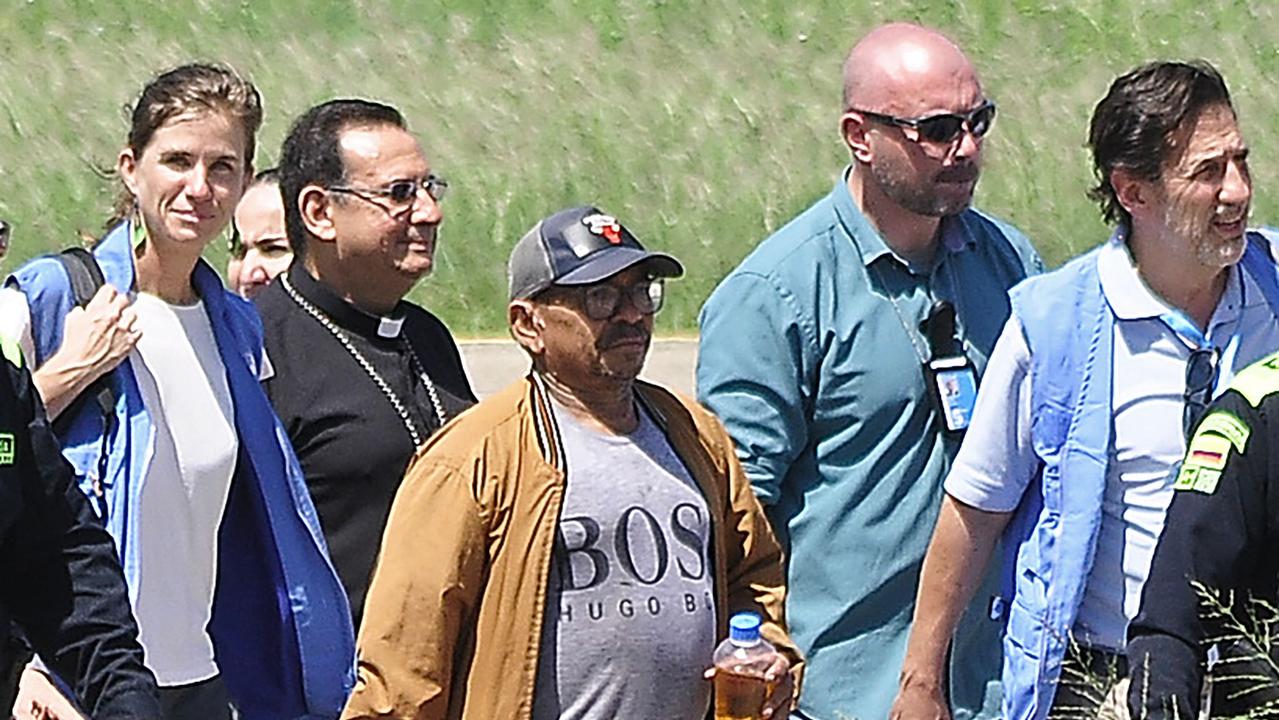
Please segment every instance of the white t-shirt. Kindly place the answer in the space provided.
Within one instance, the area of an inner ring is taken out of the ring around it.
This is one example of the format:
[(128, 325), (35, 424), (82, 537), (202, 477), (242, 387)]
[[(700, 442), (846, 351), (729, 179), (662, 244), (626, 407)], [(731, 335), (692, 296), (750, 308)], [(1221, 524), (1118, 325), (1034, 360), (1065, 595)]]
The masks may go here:
[[(1172, 491), (1171, 472), (1186, 452), (1182, 424), (1185, 365), (1195, 341), (1175, 333), (1159, 317), (1171, 310), (1143, 283), (1122, 240), (1112, 240), (1099, 252), (1098, 267), (1103, 293), (1115, 314), (1112, 405), (1113, 429), (1097, 549), (1074, 630), (1077, 640), (1090, 646), (1118, 651), (1124, 649), (1127, 623), (1135, 614)], [(970, 427), (945, 483), (946, 492), (961, 502), (987, 511), (1006, 512), (1015, 509), (1040, 465), (1030, 442), (1031, 399), (1029, 350), (1016, 316), (1009, 320), (990, 357)], [(1224, 392), (1235, 372), (1279, 349), (1279, 323), (1250, 275), (1236, 267), (1229, 271), (1227, 286), (1208, 326), (1207, 338), (1213, 346), (1224, 351), (1215, 389)]]
[(130, 359), (154, 431), (150, 465), (142, 486), (138, 533), (140, 568), (135, 607), (147, 663), (163, 687), (207, 680), (218, 673), (206, 627), (210, 619), (216, 573), (218, 532), (236, 462), (238, 444), (227, 378), (203, 303), (186, 306), (171, 305), (149, 294), (138, 293), (134, 303), (142, 336)]

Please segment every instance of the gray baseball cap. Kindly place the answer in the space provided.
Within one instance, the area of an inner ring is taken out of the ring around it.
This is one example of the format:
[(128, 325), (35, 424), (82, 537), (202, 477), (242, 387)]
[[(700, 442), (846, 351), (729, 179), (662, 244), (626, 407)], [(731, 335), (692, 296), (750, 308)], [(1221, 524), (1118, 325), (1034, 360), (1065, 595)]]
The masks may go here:
[(613, 217), (592, 206), (581, 206), (560, 211), (541, 220), (516, 243), (508, 263), (508, 275), (511, 300), (529, 298), (553, 285), (584, 285), (599, 282), (643, 261), (657, 277), (679, 277), (685, 272), (678, 260), (669, 254), (647, 251), (632, 233)]

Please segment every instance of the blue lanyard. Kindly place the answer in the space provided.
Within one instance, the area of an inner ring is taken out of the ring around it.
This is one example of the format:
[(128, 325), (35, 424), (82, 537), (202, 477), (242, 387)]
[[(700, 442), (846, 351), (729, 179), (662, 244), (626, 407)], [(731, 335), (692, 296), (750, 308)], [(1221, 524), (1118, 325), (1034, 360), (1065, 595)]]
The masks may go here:
[(1169, 329), (1192, 345), (1192, 349), (1208, 349), (1216, 351), (1215, 362), (1215, 375), (1213, 389), (1213, 397), (1219, 396), (1223, 383), (1231, 377), (1240, 342), (1239, 328), (1242, 323), (1245, 303), (1244, 292), (1245, 278), (1240, 274), (1237, 278), (1239, 285), (1239, 296), (1238, 315), (1234, 320), (1234, 326), (1224, 348), (1217, 348), (1198, 327), (1179, 311), (1172, 309), (1158, 317)]
[(1201, 330), (1182, 313), (1173, 309), (1166, 313), (1160, 315), (1160, 319), (1170, 330), (1189, 341), (1195, 347), (1192, 349), (1212, 349), (1214, 346)]

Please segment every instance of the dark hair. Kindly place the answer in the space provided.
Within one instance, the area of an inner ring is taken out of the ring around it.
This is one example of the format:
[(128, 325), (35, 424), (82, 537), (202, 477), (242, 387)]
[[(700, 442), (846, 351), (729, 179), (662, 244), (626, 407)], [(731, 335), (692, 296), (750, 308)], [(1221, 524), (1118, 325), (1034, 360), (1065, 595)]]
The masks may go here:
[(254, 177), (250, 187), (262, 184), (278, 184), (280, 181), (280, 171), (278, 167), (270, 167), (257, 172)]
[[(260, 94), (253, 84), (228, 67), (214, 64), (193, 63), (170, 69), (156, 76), (146, 85), (131, 111), (130, 128), (126, 145), (139, 159), (157, 130), (176, 117), (197, 112), (218, 112), (239, 120), (245, 135), (246, 162), (251, 162), (255, 151), (255, 136), (261, 125), (263, 112)], [(108, 229), (126, 219), (133, 211), (134, 199), (126, 188), (119, 196), (107, 225)]]
[(1234, 112), (1227, 87), (1220, 73), (1205, 60), (1188, 62), (1157, 61), (1139, 67), (1117, 78), (1112, 84), (1107, 94), (1095, 107), (1090, 125), (1088, 144), (1092, 152), (1097, 185), (1089, 190), (1089, 197), (1099, 203), (1104, 218), (1109, 222), (1127, 225), (1131, 219), (1129, 213), (1120, 203), (1111, 181), (1112, 171), (1122, 168), (1145, 180), (1158, 180), (1167, 164), (1175, 158), (1182, 140), (1181, 133), (1208, 107), (1224, 105)]
[(301, 257), (305, 255), (310, 233), (302, 219), (298, 199), (301, 190), (310, 185), (326, 187), (342, 184), (346, 179), (346, 170), (339, 145), (341, 136), (345, 130), (389, 125), (405, 128), (404, 118), (395, 108), (375, 102), (357, 99), (339, 99), (326, 102), (310, 109), (294, 122), (283, 144), (280, 160), (280, 183), (285, 213), (286, 234), (296, 256)]

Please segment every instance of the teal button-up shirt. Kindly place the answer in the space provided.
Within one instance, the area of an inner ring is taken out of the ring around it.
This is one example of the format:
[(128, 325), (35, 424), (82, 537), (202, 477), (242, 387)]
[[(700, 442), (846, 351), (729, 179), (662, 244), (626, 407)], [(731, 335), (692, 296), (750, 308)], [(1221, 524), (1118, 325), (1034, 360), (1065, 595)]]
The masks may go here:
[[(918, 328), (935, 300), (948, 300), (956, 307), (958, 334), (979, 375), (1009, 314), (1008, 289), (1043, 265), (1027, 239), (1012, 227), (972, 209), (943, 221), (940, 246), (930, 267), (912, 267), (896, 256), (854, 203), (846, 185), (847, 171), (831, 193), (762, 243), (716, 289), (701, 311), (698, 397), (723, 420), (737, 444), (738, 454), (789, 556), (787, 615), (791, 633), (808, 660), (800, 709), (818, 720), (886, 718), (897, 689), (922, 561), (940, 506), (943, 480), (959, 443), (947, 434), (922, 369), (929, 344)], [(1000, 627), (986, 618), (984, 590), (963, 621), (953, 650), (952, 691), (956, 718), (996, 715), (999, 707)]]

